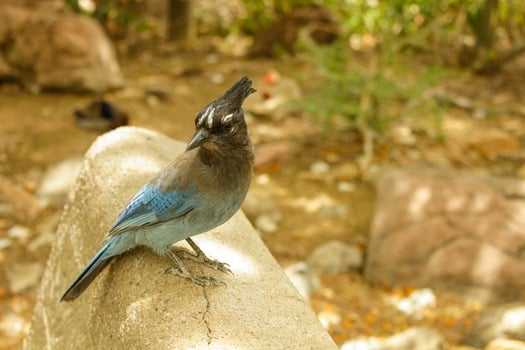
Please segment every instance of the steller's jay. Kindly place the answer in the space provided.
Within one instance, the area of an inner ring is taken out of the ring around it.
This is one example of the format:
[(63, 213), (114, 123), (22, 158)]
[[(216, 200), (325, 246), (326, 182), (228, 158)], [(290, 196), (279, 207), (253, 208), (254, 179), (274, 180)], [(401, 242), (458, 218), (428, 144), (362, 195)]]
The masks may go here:
[[(163, 169), (134, 196), (105, 236), (106, 242), (63, 295), (60, 301), (72, 301), (78, 297), (113, 258), (137, 246), (147, 246), (160, 256), (167, 256), (175, 263), (170, 272), (201, 285), (217, 285), (221, 282), (209, 276), (197, 276), (184, 264), (178, 253), (223, 272), (230, 272), (228, 265), (208, 258), (189, 237), (205, 232), (222, 224), (234, 215), (240, 207), (246, 195), (251, 181), (253, 158), (253, 150), (241, 106), (246, 97), (257, 90), (251, 88), (252, 82), (248, 77), (243, 77), (221, 96), (197, 113), (195, 121), (196, 131), (183, 153)], [(186, 239), (196, 254), (172, 247), (173, 243)]]

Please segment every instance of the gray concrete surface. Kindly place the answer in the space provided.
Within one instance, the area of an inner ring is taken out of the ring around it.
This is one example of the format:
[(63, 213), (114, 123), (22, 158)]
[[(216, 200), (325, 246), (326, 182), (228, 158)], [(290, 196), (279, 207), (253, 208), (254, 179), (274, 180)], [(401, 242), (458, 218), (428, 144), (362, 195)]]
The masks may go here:
[(125, 127), (101, 136), (88, 151), (80, 174), (71, 192), (61, 220), (40, 289), (30, 332), (24, 343), (24, 349), (274, 349), (333, 349), (337, 348), (314, 314), (290, 283), (279, 266), (242, 213), (238, 213), (227, 223), (210, 232), (198, 236), (194, 239), (210, 257), (229, 263), (234, 277), (187, 262), (194, 270), (210, 274), (224, 281), (227, 287), (202, 287), (164, 272), (170, 265), (170, 260), (158, 256), (146, 249), (138, 249), (126, 254), (111, 264), (77, 300), (69, 303), (59, 302), (59, 298), (84, 265), (100, 247), (102, 237), (131, 197), (159, 169), (183, 150), (184, 145), (159, 134), (139, 128)]

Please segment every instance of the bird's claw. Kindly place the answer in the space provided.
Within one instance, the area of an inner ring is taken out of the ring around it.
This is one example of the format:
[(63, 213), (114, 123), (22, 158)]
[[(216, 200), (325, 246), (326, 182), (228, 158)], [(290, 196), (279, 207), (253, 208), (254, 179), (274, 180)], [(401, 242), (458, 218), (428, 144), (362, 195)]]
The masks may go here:
[[(222, 285), (226, 286), (227, 284), (210, 276), (199, 276), (194, 274), (184, 263), (181, 258), (177, 253), (181, 253), (188, 254), (195, 258), (199, 258), (198, 257), (185, 250), (170, 250), (168, 254), (174, 264), (172, 267), (168, 268), (165, 272), (168, 273), (168, 272), (177, 276), (188, 279), (197, 284), (201, 286), (217, 286)], [(215, 260), (207, 259), (214, 262), (216, 262)], [(218, 263), (224, 265), (224, 264), (217, 262)]]
[(221, 272), (226, 273), (232, 276), (234, 275), (230, 268), (229, 264), (220, 262), (220, 261), (208, 258), (200, 248), (196, 244), (191, 238), (187, 238), (186, 240), (195, 253), (194, 254), (184, 249), (179, 250), (183, 257), (187, 258), (196, 262), (203, 264), (208, 267)]
[(217, 286), (221, 285), (225, 286), (227, 284), (210, 276), (199, 276), (194, 274), (189, 270), (182, 270), (176, 266), (172, 266), (165, 271), (166, 273), (170, 273), (180, 277), (185, 278), (190, 280), (194, 283), (201, 286)]
[(230, 268), (228, 263), (224, 263), (217, 260), (208, 258), (206, 255), (197, 253), (198, 254), (193, 254), (185, 249), (177, 250), (178, 255), (183, 258), (191, 260), (204, 265), (210, 268), (233, 276), (233, 273)]

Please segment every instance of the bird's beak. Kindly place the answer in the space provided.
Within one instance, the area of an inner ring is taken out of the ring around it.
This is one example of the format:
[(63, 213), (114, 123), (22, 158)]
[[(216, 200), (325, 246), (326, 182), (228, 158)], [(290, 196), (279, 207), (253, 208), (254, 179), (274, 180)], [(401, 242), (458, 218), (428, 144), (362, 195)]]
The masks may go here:
[(198, 129), (192, 138), (187, 145), (186, 150), (187, 151), (197, 147), (210, 138), (210, 132), (204, 129)]

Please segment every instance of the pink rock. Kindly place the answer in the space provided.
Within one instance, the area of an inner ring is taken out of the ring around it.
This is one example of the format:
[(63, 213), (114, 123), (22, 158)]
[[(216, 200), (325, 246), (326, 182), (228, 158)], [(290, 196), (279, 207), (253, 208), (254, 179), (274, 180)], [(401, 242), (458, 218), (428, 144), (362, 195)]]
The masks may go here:
[(506, 179), (486, 178), (476, 175), (422, 168), (414, 168), (394, 171), (384, 175), (378, 182), (377, 207), (368, 248), (365, 273), (370, 282), (394, 285), (409, 285), (434, 288), (461, 293), (472, 293), (481, 298), (506, 300), (525, 296), (525, 261), (523, 257), (525, 246), (525, 181)]

